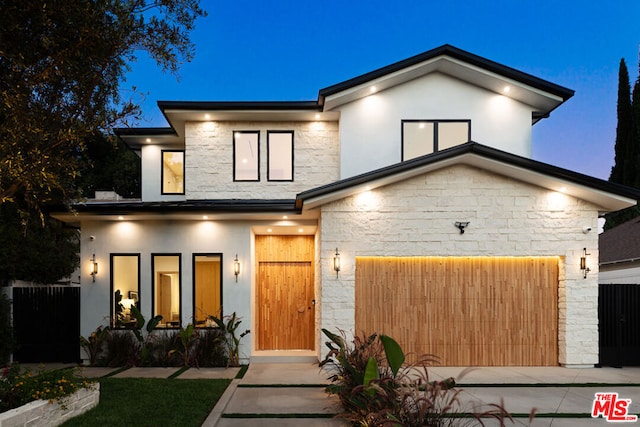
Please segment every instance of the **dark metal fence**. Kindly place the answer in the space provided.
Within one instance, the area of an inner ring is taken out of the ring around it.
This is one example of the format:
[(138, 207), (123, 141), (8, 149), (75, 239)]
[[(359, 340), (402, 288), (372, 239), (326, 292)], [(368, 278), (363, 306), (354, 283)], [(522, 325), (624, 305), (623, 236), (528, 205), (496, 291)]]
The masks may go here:
[(632, 284), (599, 284), (599, 343), (600, 365), (617, 367), (628, 366), (640, 366), (640, 285)]
[(79, 346), (80, 324), (80, 288), (68, 286), (37, 286), (32, 287), (13, 287), (13, 315), (14, 329), (17, 342), (17, 349), (14, 353), (14, 360), (22, 363), (33, 362), (37, 363), (56, 362), (78, 362), (80, 357)]

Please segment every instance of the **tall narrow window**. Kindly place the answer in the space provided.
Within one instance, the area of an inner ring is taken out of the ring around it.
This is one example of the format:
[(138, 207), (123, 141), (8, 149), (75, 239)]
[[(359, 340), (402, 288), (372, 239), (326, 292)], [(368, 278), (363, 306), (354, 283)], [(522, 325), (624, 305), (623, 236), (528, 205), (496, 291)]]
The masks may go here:
[(184, 155), (184, 151), (164, 150), (162, 152), (162, 194), (184, 194), (184, 178), (185, 172)]
[(293, 131), (267, 131), (267, 138), (268, 164), (268, 181), (293, 181), (293, 166), (294, 162), (293, 139)]
[(133, 306), (140, 308), (139, 286), (140, 278), (140, 254), (111, 254), (110, 258), (111, 280), (111, 312), (112, 326), (118, 328), (135, 326), (135, 319), (131, 310)]
[(193, 282), (194, 286), (193, 301), (194, 324), (199, 327), (215, 326), (208, 317), (212, 315), (222, 319), (222, 289), (221, 285), (222, 281), (222, 254), (193, 254)]
[(234, 181), (259, 181), (259, 131), (235, 131), (233, 135), (234, 139), (233, 143), (234, 167)]
[(463, 144), (471, 140), (471, 120), (402, 120), (402, 161), (408, 160), (425, 155)]
[(153, 299), (152, 304), (154, 317), (158, 315), (163, 317), (158, 327), (180, 327), (181, 323), (181, 274), (180, 270), (181, 260), (181, 254), (152, 254), (153, 292)]

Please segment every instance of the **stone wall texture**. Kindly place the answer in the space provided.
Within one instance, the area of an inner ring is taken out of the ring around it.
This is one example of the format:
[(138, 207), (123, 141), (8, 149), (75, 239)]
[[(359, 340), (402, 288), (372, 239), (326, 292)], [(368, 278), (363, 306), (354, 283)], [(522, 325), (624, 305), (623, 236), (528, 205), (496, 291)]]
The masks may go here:
[[(339, 138), (337, 122), (192, 122), (185, 125), (186, 142), (185, 155), (186, 199), (294, 199), (299, 192), (335, 181), (339, 176)], [(290, 182), (267, 182), (267, 131), (285, 130), (294, 132), (294, 180)], [(233, 182), (233, 131), (259, 131), (260, 169), (260, 182)]]
[(41, 400), (34, 401), (22, 406), (0, 414), (0, 427), (15, 427), (19, 426), (40, 427), (48, 427), (61, 425), (70, 419), (83, 413), (93, 408), (98, 405), (100, 392), (99, 388), (100, 384), (96, 383), (93, 389), (81, 389), (64, 400), (64, 406), (56, 402), (51, 403), (47, 401)]
[[(596, 232), (582, 233), (582, 227), (589, 226), (597, 230), (598, 207), (576, 198), (464, 165), (456, 165), (324, 205), (321, 214), (320, 262), (322, 269), (321, 328), (354, 332), (355, 299), (354, 295), (355, 259), (359, 256), (560, 256), (559, 291), (559, 363), (568, 366), (591, 366), (598, 363), (598, 286), (597, 281), (598, 237)], [(578, 265), (584, 247), (590, 254), (590, 272), (585, 280)], [(330, 267), (336, 247), (340, 249), (342, 266), (338, 279)], [(454, 225), (455, 221), (470, 221), (466, 232), (462, 235)], [(318, 337), (318, 348), (322, 349), (324, 338)]]

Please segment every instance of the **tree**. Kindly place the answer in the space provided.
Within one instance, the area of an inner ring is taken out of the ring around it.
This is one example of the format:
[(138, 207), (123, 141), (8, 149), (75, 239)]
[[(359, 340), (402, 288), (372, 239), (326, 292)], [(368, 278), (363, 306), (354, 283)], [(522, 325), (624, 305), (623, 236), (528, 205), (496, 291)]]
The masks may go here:
[[(615, 159), (610, 176), (609, 181), (633, 187), (640, 188), (640, 71), (635, 83), (632, 94), (629, 80), (629, 76), (625, 61), (621, 58), (619, 72), (618, 97), (617, 111), (618, 119), (615, 147)], [(634, 206), (606, 215), (605, 229), (607, 230), (636, 217), (640, 216), (640, 207)]]
[(626, 184), (630, 171), (629, 153), (631, 149), (633, 136), (633, 119), (631, 99), (631, 90), (629, 82), (629, 76), (625, 60), (621, 58), (619, 69), (617, 112), (618, 121), (616, 130), (615, 157), (614, 165), (612, 168), (609, 180), (611, 182)]
[(59, 221), (46, 217), (43, 223), (38, 213), (19, 209), (17, 205), (13, 203), (0, 204), (0, 286), (6, 285), (9, 280), (17, 279), (46, 284), (55, 283), (62, 278), (70, 276), (79, 265), (79, 256), (80, 242), (77, 230), (67, 227)]
[(137, 198), (141, 197), (140, 180), (140, 158), (120, 140), (114, 137), (109, 138), (100, 134), (90, 138), (85, 155), (86, 160), (85, 165), (81, 170), (78, 185), (83, 196), (88, 198), (93, 197), (95, 191), (114, 191), (123, 197), (132, 198)]
[(189, 37), (197, 18), (207, 15), (196, 0), (0, 0), (0, 205), (13, 201), (19, 208), (38, 212), (43, 219), (42, 210), (46, 203), (67, 201), (79, 195), (76, 182), (90, 136), (109, 131), (112, 126), (125, 126), (127, 120), (137, 117), (139, 109), (135, 103), (120, 97), (120, 85), (139, 51), (146, 51), (164, 71), (177, 72), (180, 61), (193, 59), (194, 47)]

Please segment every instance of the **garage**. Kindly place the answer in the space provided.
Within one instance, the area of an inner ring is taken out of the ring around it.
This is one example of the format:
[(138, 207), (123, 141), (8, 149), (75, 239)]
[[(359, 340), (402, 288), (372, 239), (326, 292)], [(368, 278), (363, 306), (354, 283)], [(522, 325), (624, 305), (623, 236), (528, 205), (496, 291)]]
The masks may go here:
[(401, 344), (406, 353), (438, 355), (441, 365), (452, 366), (558, 366), (558, 307), (559, 257), (479, 257), (356, 257), (355, 286), (355, 331), (369, 334), (375, 332), (392, 336)]

